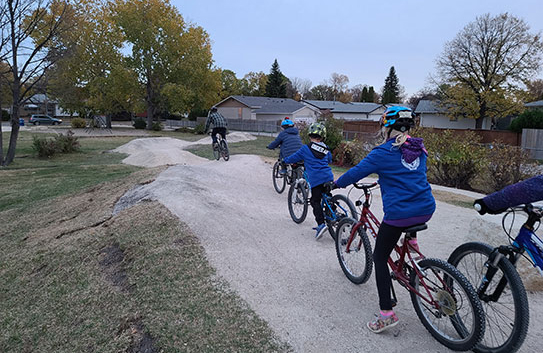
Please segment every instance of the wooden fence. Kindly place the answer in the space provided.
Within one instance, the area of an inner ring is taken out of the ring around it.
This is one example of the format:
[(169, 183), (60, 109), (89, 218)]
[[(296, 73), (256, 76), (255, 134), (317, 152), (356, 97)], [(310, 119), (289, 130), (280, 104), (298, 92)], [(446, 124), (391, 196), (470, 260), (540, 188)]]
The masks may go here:
[(523, 129), (522, 136), (522, 148), (526, 150), (529, 154), (530, 158), (534, 159), (543, 160), (543, 129)]

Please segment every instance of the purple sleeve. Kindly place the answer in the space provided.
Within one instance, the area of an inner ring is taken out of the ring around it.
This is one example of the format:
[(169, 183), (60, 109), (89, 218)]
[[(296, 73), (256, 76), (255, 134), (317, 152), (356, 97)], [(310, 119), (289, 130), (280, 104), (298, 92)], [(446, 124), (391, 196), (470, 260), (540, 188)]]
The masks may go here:
[(482, 200), (489, 209), (496, 211), (523, 204), (531, 203), (543, 200), (543, 175), (537, 176), (512, 185), (508, 186), (501, 190), (489, 195)]

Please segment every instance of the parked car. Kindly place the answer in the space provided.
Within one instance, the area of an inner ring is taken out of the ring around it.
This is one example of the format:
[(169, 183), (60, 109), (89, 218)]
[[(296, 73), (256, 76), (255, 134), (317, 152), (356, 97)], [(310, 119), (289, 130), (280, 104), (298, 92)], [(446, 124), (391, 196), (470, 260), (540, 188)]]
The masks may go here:
[(61, 124), (63, 120), (44, 115), (32, 115), (29, 120), (29, 124), (31, 123), (35, 125), (47, 124), (56, 125)]

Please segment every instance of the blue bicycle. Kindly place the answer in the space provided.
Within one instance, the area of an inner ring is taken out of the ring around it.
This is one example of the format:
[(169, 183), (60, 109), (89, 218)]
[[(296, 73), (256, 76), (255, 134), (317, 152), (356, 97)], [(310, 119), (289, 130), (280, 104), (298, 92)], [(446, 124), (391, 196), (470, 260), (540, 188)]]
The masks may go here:
[[(340, 194), (332, 195), (330, 188), (326, 188), (322, 196), (321, 205), (322, 206), (328, 231), (334, 240), (336, 239), (336, 233), (335, 229), (340, 220), (347, 217), (357, 218), (357, 212), (355, 207), (348, 197)], [(290, 216), (295, 223), (302, 223), (306, 218), (309, 206), (311, 188), (305, 170), (302, 175), (295, 180), (290, 186), (288, 194), (288, 205)]]
[[(516, 269), (517, 262), (522, 255), (529, 260), (539, 271), (543, 276), (543, 242), (535, 233), (540, 224), (543, 213), (543, 208), (527, 204), (521, 207), (510, 208), (503, 217), (502, 226), (509, 239), (509, 245), (502, 245), (494, 248), (484, 243), (474, 242), (466, 243), (461, 245), (453, 251), (448, 260), (451, 264), (459, 269), (476, 289), (485, 311), (486, 322), (486, 331), (484, 337), (475, 347), (474, 351), (486, 353), (516, 352), (521, 346), (526, 338), (529, 322), (529, 307), (525, 288)], [(515, 212), (524, 212), (528, 217), (515, 238), (510, 235), (514, 222)], [(506, 226), (506, 219), (510, 215), (514, 216), (508, 229)]]

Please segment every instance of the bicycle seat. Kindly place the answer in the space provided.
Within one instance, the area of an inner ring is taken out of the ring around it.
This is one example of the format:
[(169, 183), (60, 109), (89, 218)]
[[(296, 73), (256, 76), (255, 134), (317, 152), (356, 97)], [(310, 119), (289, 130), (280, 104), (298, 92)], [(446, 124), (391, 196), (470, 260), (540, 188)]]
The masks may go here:
[(426, 230), (428, 227), (426, 223), (422, 223), (424, 224), (415, 225), (405, 229), (405, 230), (402, 231), (405, 233), (415, 233), (419, 231)]

